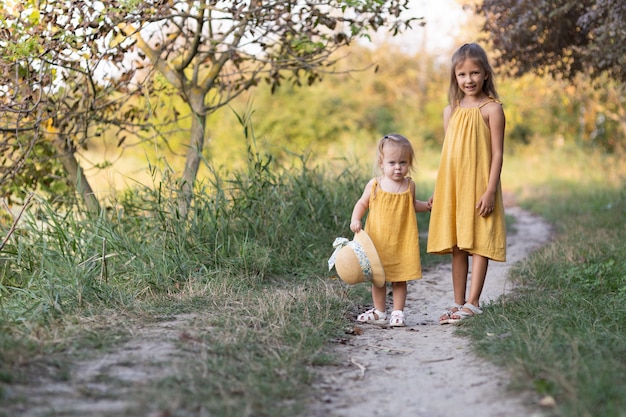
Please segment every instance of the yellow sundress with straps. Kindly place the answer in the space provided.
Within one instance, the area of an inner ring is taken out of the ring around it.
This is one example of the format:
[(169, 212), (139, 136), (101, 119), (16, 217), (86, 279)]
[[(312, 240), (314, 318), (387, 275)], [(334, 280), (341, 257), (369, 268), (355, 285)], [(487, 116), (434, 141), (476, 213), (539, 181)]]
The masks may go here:
[(422, 276), (417, 219), (415, 213), (413, 194), (411, 190), (414, 186), (413, 181), (409, 178), (410, 184), (406, 191), (398, 193), (387, 192), (380, 187), (377, 179), (373, 181), (369, 204), (369, 209), (365, 225), (365, 230), (373, 241), (382, 263), (385, 272), (386, 282), (399, 282), (420, 279)]
[(497, 188), (494, 211), (487, 217), (479, 216), (476, 206), (479, 200), (486, 190), (488, 185), (491, 162), (491, 140), (490, 129), (484, 120), (480, 109), (485, 105), (492, 102), (501, 103), (492, 97), (476, 107), (463, 108), (457, 105), (449, 121), (442, 149), (440, 164), (434, 191), (434, 197), (429, 226), (427, 249), (428, 253), (451, 253), (454, 245), (469, 253), (480, 255), (496, 261), (504, 262), (506, 258), (506, 227), (501, 185)]

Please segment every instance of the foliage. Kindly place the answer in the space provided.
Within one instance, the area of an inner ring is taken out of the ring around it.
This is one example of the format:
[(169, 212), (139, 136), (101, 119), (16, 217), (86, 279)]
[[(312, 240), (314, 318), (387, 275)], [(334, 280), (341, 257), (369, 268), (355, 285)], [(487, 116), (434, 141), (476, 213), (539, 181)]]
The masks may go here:
[(626, 54), (626, 32), (623, 23), (626, 18), (626, 4), (609, 0), (562, 1), (502, 1), (486, 0), (477, 7), (479, 13), (485, 17), (484, 30), (497, 52), (496, 60), (500, 67), (515, 76), (531, 73), (550, 74), (558, 80), (564, 79), (581, 89), (581, 117), (587, 126), (592, 126), (591, 140), (604, 149), (612, 152), (623, 151), (626, 134), (626, 103), (624, 99), (626, 88), (626, 72), (623, 67)]
[[(313, 159), (319, 158), (327, 161), (353, 159), (370, 168), (375, 156), (371, 152), (378, 138), (389, 132), (400, 132), (409, 138), (418, 152), (425, 146), (439, 149), (442, 139), (442, 110), (445, 105), (444, 89), (448, 74), (438, 66), (434, 57), (424, 52), (409, 56), (387, 44), (374, 50), (353, 44), (347, 51), (348, 55), (333, 67), (334, 75), (326, 77), (322, 83), (306, 88), (286, 86), (272, 94), (269, 88), (261, 86), (248, 96), (232, 101), (231, 106), (237, 113), (251, 107), (254, 112), (256, 135), (263, 146), (271, 149), (276, 157), (289, 159), (291, 153), (310, 152)], [(232, 166), (245, 157), (245, 147), (232, 141), (231, 136), (239, 129), (237, 119), (228, 113), (221, 113), (209, 121), (212, 140), (212, 151), (207, 157), (216, 165)], [(420, 178), (422, 174), (420, 159), (418, 169), (413, 175)], [(416, 64), (423, 61), (423, 69)]]
[(199, 187), (190, 220), (179, 217), (174, 197), (178, 186), (175, 179), (165, 173), (160, 183), (123, 194), (111, 210), (97, 219), (85, 219), (76, 208), (62, 214), (41, 200), (37, 206), (38, 215), (24, 222), (1, 253), (0, 290), (4, 313), (13, 312), (11, 319), (45, 320), (95, 304), (116, 305), (143, 295), (174, 291), (192, 280), (219, 274), (241, 277), (247, 282), (259, 282), (277, 275), (299, 277), (302, 271), (322, 273), (325, 258), (337, 233), (347, 229), (348, 215), (364, 180), (349, 168), (336, 177), (328, 178), (323, 169), (308, 167), (305, 157), (296, 158), (293, 166), (280, 167), (274, 164), (271, 155), (261, 155), (250, 141), (248, 167), (226, 179), (215, 173), (212, 181)]
[(559, 1), (543, 0), (539, 1), (531, 0), (484, 0), (478, 8), (478, 12), (486, 17), (484, 29), (490, 36), (496, 49), (500, 52), (497, 60), (501, 63), (511, 63), (517, 75), (533, 71), (557, 74), (571, 80), (578, 74), (582, 73), (597, 77), (605, 73), (619, 81), (626, 82), (626, 71), (624, 71), (624, 56), (626, 56), (626, 30), (623, 23), (626, 18), (626, 3), (609, 0), (563, 0)]
[[(12, 114), (2, 131), (8, 136), (32, 130), (35, 143), (46, 138), (54, 144), (70, 177), (83, 173), (74, 156), (77, 148), (87, 145), (89, 139), (114, 126), (118, 128), (118, 144), (122, 142), (129, 128), (137, 135), (142, 129), (155, 132), (145, 121), (158, 107), (159, 95), (175, 93), (182, 98), (192, 115), (186, 162), (182, 174), (183, 199), (178, 210), (187, 211), (200, 162), (206, 134), (206, 117), (245, 91), (263, 81), (270, 83), (273, 90), (286, 80), (296, 83), (312, 84), (320, 79), (334, 51), (348, 44), (354, 39), (367, 36), (369, 30), (387, 26), (395, 35), (414, 19), (401, 16), (407, 5), (401, 0), (362, 2), (328, 0), (312, 3), (295, 0), (254, 2), (242, 1), (135, 2), (117, 1), (105, 3), (75, 0), (71, 2), (55, 1), (43, 3), (28, 1), (20, 4), (6, 3), (1, 7), (0, 31), (9, 35), (1, 42), (6, 53), (0, 63), (3, 68), (0, 84), (6, 86), (0, 94), (4, 106)], [(99, 208), (84, 177), (72, 177), (72, 182), (86, 187), (81, 191), (92, 209)], [(135, 102), (119, 94), (143, 94), (148, 96), (147, 107), (131, 106)], [(150, 75), (158, 71), (173, 89), (161, 91)], [(177, 119), (178, 111), (167, 111), (166, 119)]]
[[(366, 31), (390, 24), (392, 33), (396, 33), (411, 21), (402, 19), (401, 13), (407, 6), (402, 1), (394, 0), (375, 2), (347, 2), (328, 0), (316, 4), (297, 1), (234, 2), (214, 3), (179, 2), (173, 10), (170, 6), (150, 8), (148, 14), (139, 9), (133, 19), (119, 25), (122, 34), (133, 39), (139, 49), (185, 101), (193, 116), (185, 165), (182, 175), (182, 199), (179, 203), (179, 209), (184, 216), (191, 200), (191, 193), (199, 167), (206, 134), (206, 117), (264, 79), (270, 85), (272, 93), (281, 84), (287, 73), (293, 83), (299, 85), (304, 78), (309, 86), (319, 80), (334, 51), (349, 43), (352, 39), (368, 35)], [(159, 29), (149, 34), (144, 32), (156, 22)]]
[[(67, 377), (69, 363), (79, 356), (110, 352), (129, 338), (128, 331), (182, 310), (198, 317), (174, 331), (183, 345), (176, 360), (175, 375), (155, 373), (149, 383), (113, 384), (107, 396), (141, 402), (142, 411), (159, 410), (171, 415), (190, 415), (201, 409), (223, 416), (236, 416), (251, 412), (255, 415), (282, 416), (298, 415), (312, 381), (310, 367), (328, 360), (322, 352), (329, 339), (341, 333), (344, 313), (352, 303), (352, 289), (328, 277), (327, 262), (335, 236), (348, 233), (349, 214), (367, 179), (360, 174), (360, 167), (344, 160), (342, 172), (310, 165), (306, 155), (294, 155), (290, 164), (279, 164), (271, 154), (257, 148), (249, 114), (239, 116), (247, 144), (247, 164), (226, 177), (215, 171), (207, 182), (199, 184), (190, 217), (182, 219), (177, 212), (176, 191), (179, 186), (170, 170), (158, 174), (161, 180), (152, 186), (124, 192), (111, 209), (97, 218), (85, 218), (77, 207), (65, 206), (69, 211), (60, 212), (40, 199), (0, 255), (0, 395), (3, 410), (25, 409), (20, 398), (11, 397), (12, 384), (31, 384), (34, 380), (56, 383)], [(117, 415), (138, 415), (133, 407)], [(56, 372), (41, 372), (49, 367)]]
[[(449, 81), (448, 68), (424, 52), (409, 56), (390, 47), (369, 51), (352, 46), (345, 64), (353, 68), (366, 68), (366, 63), (371, 62), (377, 66), (342, 76), (327, 77), (323, 83), (306, 89), (285, 87), (272, 95), (264, 86), (256, 89), (252, 98), (244, 97), (230, 104), (236, 110), (253, 107), (258, 141), (278, 158), (289, 158), (289, 152), (313, 151), (311, 157), (330, 160), (348, 155), (367, 165), (374, 157), (368, 153), (379, 136), (392, 131), (401, 132), (411, 140), (418, 154), (418, 168), (414, 175), (418, 178), (429, 178), (437, 168), (437, 156), (430, 151), (439, 152), (443, 137), (442, 111), (446, 104), (445, 92)], [(623, 151), (626, 137), (622, 122), (625, 96), (621, 96), (615, 81), (602, 77), (593, 84), (588, 77), (578, 76), (574, 83), (528, 74), (518, 78), (497, 75), (498, 88), (507, 118), (505, 149), (508, 155), (524, 154), (530, 161), (542, 152), (536, 149), (571, 149), (577, 147), (590, 154), (608, 152), (619, 158)], [(237, 119), (230, 113), (222, 113), (209, 122), (213, 150), (206, 157), (217, 166), (233, 167), (246, 158), (245, 146), (232, 140), (233, 133), (239, 130)], [(426, 62), (424, 72), (416, 67), (422, 61)]]
[(0, 156), (2, 160), (0, 168), (0, 195), (5, 197), (8, 206), (18, 205), (22, 204), (29, 190), (39, 190), (44, 193), (52, 196), (59, 195), (69, 195), (73, 188), (56, 156), (55, 150), (49, 143), (37, 141), (27, 134), (21, 135), (6, 135), (0, 146)]
[[(68, 186), (75, 187), (83, 197), (88, 209), (97, 213), (99, 205), (75, 156), (78, 151), (87, 148), (90, 139), (101, 134), (105, 126), (116, 126), (118, 137), (129, 131), (138, 132), (140, 124), (131, 110), (123, 108), (127, 99), (119, 91), (128, 91), (132, 73), (126, 73), (124, 77), (115, 78), (113, 74), (121, 70), (106, 60), (121, 57), (119, 50), (104, 50), (99, 35), (95, 6), (89, 2), (48, 2), (44, 5), (37, 2), (26, 1), (21, 3), (3, 2), (0, 8), (0, 30), (3, 34), (1, 44), (4, 52), (0, 58), (0, 107), (2, 111), (0, 153), (4, 161), (0, 185), (5, 195), (14, 191), (18, 184), (29, 186), (29, 190), (65, 190)], [(42, 171), (55, 172), (52, 176), (41, 176)]]

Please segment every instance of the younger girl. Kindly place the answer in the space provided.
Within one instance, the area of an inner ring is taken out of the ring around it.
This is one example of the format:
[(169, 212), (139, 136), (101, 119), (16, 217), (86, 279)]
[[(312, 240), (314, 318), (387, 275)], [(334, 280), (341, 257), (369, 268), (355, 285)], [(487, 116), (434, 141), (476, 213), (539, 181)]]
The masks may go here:
[[(413, 166), (414, 152), (410, 143), (404, 136), (393, 133), (385, 136), (378, 141), (377, 163), (383, 176), (371, 179), (366, 186), (362, 195), (353, 208), (350, 226), (352, 232), (357, 233), (361, 230), (361, 220), (369, 209), (365, 229), (375, 246), (384, 269), (387, 282), (391, 282), (393, 294), (393, 307), (389, 322), (390, 326), (405, 326), (404, 308), (407, 294), (407, 281), (422, 278), (416, 212), (429, 211), (429, 204), (415, 199), (415, 183), (407, 175)], [(386, 286), (379, 287), (372, 285), (373, 308), (359, 315), (356, 320), (360, 322), (384, 323), (387, 319), (386, 306)]]
[[(438, 174), (433, 195), (430, 201), (432, 207), (427, 248), (429, 253), (452, 254), (452, 275), (455, 303), (440, 319), (441, 324), (452, 323), (482, 312), (479, 299), (484, 285), (489, 259), (504, 262), (506, 253), (506, 236), (504, 212), (500, 178), (503, 162), (503, 147), (505, 124), (505, 116), (495, 88), (492, 69), (485, 52), (478, 44), (464, 44), (453, 54), (450, 79), (449, 102), (443, 113), (445, 135)], [(472, 256), (472, 276), (467, 299), (468, 256)]]

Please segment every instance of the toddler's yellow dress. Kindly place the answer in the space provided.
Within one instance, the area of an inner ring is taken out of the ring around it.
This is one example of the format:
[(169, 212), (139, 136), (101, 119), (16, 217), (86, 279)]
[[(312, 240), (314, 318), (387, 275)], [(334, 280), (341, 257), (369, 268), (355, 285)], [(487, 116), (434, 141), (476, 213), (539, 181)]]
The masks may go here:
[(412, 194), (409, 187), (405, 192), (399, 193), (387, 192), (381, 189), (377, 179), (373, 183), (369, 203), (369, 209), (365, 225), (365, 229), (375, 245), (385, 272), (386, 282), (399, 282), (420, 279), (422, 275), (419, 244), (418, 228)]
[(491, 148), (490, 131), (481, 114), (480, 108), (496, 99), (490, 99), (477, 107), (463, 108), (457, 105), (449, 121), (442, 149), (441, 158), (434, 194), (433, 204), (430, 218), (427, 251), (440, 254), (451, 253), (455, 245), (471, 254), (481, 255), (495, 261), (505, 262), (506, 258), (506, 227), (501, 185), (498, 185), (494, 210), (489, 216), (483, 217), (479, 215), (476, 205), (488, 186), (491, 157)]

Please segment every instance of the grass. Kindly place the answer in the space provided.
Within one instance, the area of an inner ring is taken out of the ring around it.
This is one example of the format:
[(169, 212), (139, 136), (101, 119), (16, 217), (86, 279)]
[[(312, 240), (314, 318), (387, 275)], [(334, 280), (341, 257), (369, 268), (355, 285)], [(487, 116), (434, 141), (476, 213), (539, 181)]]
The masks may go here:
[[(166, 169), (153, 186), (122, 193), (99, 218), (86, 217), (77, 205), (69, 202), (62, 213), (42, 200), (37, 199), (0, 256), (0, 409), (15, 411), (15, 407), (38, 403), (35, 398), (13, 396), (13, 385), (55, 385), (72, 380), (77, 361), (113, 355), (142, 327), (158, 318), (191, 313), (195, 319), (180, 331), (193, 337), (193, 345), (178, 339), (181, 357), (176, 360), (175, 372), (136, 385), (102, 374), (95, 383), (107, 383), (107, 394), (86, 387), (81, 394), (88, 398), (112, 397), (129, 398), (141, 408), (176, 416), (200, 415), (241, 416), (292, 416), (301, 411), (311, 384), (311, 366), (329, 361), (324, 349), (330, 339), (343, 334), (346, 312), (354, 307), (354, 300), (364, 298), (364, 290), (330, 279), (326, 261), (332, 252), (332, 243), (337, 235), (350, 236), (349, 215), (368, 178), (346, 161), (347, 168), (336, 174), (307, 166), (306, 157), (296, 157), (291, 166), (281, 167), (268, 155), (260, 154), (251, 143), (247, 167), (226, 177), (216, 172), (198, 187), (189, 218), (178, 216), (176, 195), (179, 186)], [(138, 410), (130, 406), (126, 415), (137, 415)]]
[[(343, 328), (342, 317), (335, 314), (346, 307), (346, 300), (337, 287), (324, 280), (318, 280), (306, 286), (290, 285), (270, 286), (262, 291), (244, 292), (226, 302), (214, 306), (219, 313), (196, 322), (192, 333), (199, 339), (192, 353), (207, 359), (203, 361), (188, 361), (183, 373), (186, 390), (177, 391), (176, 403), (180, 404), (171, 415), (195, 415), (193, 410), (204, 409), (209, 415), (232, 416), (250, 415), (269, 416), (293, 416), (301, 412), (304, 402), (303, 394), (312, 379), (309, 366), (326, 361), (322, 350), (330, 338), (336, 335), (337, 329)], [(164, 388), (181, 382), (180, 375), (159, 381), (154, 391), (146, 393), (146, 398), (154, 398), (162, 411), (171, 408), (172, 398), (164, 398), (161, 394)], [(218, 330), (207, 332), (206, 328)]]
[[(109, 384), (106, 394), (86, 387), (82, 395), (96, 400), (103, 397), (131, 399), (133, 406), (115, 416), (137, 415), (139, 409), (172, 416), (291, 416), (301, 414), (312, 383), (311, 367), (331, 360), (324, 349), (330, 340), (344, 333), (345, 316), (357, 303), (370, 301), (366, 286), (348, 287), (330, 278), (325, 263), (335, 236), (349, 236), (349, 215), (368, 178), (357, 165), (348, 161), (333, 161), (334, 166), (347, 166), (339, 171), (310, 167), (305, 157), (295, 157), (291, 166), (280, 166), (268, 155), (261, 154), (250, 144), (246, 168), (225, 177), (216, 171), (199, 186), (189, 218), (181, 219), (176, 207), (178, 185), (166, 169), (154, 186), (123, 193), (110, 205), (113, 209), (96, 218), (84, 217), (78, 206), (68, 203), (62, 213), (40, 199), (0, 254), (0, 410), (32, 402), (34, 398), (16, 398), (12, 393), (16, 385), (70, 381), (75, 362), (117, 352), (143, 326), (182, 315), (194, 317), (168, 336), (179, 346), (172, 373), (154, 375), (142, 383), (130, 383), (103, 374), (97, 382)], [(626, 313), (625, 238), (626, 191), (619, 181), (596, 182), (604, 159), (589, 182), (582, 183), (571, 160), (525, 159), (532, 169), (513, 157), (507, 163), (535, 176), (522, 182), (511, 173), (503, 182), (523, 198), (523, 204), (556, 224), (556, 240), (513, 269), (520, 287), (512, 296), (486, 308), (485, 314), (460, 326), (485, 356), (511, 369), (514, 385), (556, 398), (555, 417), (625, 417), (626, 340), (623, 325)], [(559, 182), (554, 173), (566, 165), (571, 182)], [(429, 182), (418, 184), (419, 198), (428, 198)], [(442, 260), (422, 253), (423, 266)], [(419, 215), (420, 229), (424, 232), (429, 216)], [(545, 151), (540, 158), (556, 158)]]
[(553, 180), (549, 185), (534, 189), (534, 198), (524, 202), (527, 207), (539, 213), (556, 226), (556, 239), (515, 267), (512, 273), (520, 287), (514, 294), (485, 309), (484, 315), (462, 327), (461, 331), (471, 336), (481, 354), (510, 369), (515, 377), (511, 383), (518, 388), (531, 389), (542, 395), (551, 395), (558, 404), (551, 414), (566, 417), (622, 417), (626, 415), (626, 378), (626, 335), (624, 325), (626, 318), (626, 187), (601, 184), (583, 184)]

